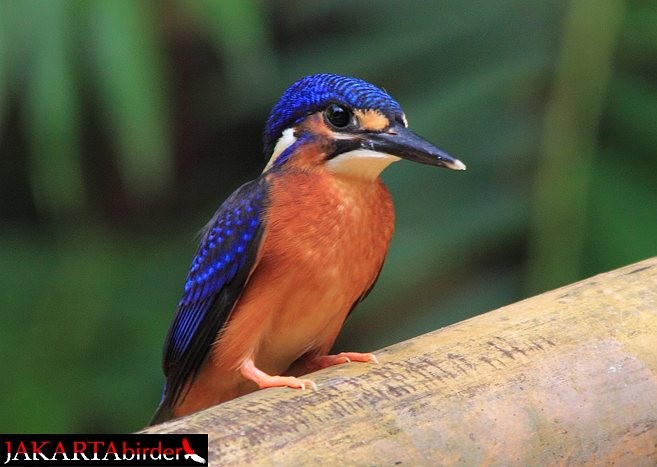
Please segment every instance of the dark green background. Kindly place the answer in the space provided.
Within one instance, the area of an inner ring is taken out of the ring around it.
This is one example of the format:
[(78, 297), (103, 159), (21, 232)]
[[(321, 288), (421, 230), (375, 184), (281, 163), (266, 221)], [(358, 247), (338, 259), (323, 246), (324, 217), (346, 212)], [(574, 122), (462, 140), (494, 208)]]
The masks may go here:
[(304, 74), (330, 72), (359, 76), (385, 88), (403, 105), (413, 129), (468, 164), (468, 171), (461, 174), (400, 161), (383, 174), (397, 205), (397, 230), (378, 287), (348, 323), (338, 343), (339, 350), (373, 350), (566, 283), (657, 254), (657, 3), (650, 1), (573, 0), (331, 1), (1, 1), (0, 3), (0, 432), (118, 432), (138, 429), (147, 422), (158, 401), (163, 380), (160, 368), (161, 346), (195, 247), (195, 235), (228, 193), (263, 170), (260, 137), (266, 114), (287, 85)]

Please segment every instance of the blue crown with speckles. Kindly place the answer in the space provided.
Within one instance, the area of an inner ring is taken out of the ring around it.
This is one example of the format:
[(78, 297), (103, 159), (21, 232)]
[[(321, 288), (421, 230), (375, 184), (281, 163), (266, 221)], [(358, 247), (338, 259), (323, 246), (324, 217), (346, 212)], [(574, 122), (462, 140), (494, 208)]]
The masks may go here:
[(352, 108), (383, 110), (387, 113), (402, 113), (401, 107), (391, 96), (381, 89), (365, 81), (359, 79), (332, 74), (317, 74), (302, 78), (294, 83), (286, 90), (272, 110), (267, 121), (264, 132), (264, 150), (267, 157), (271, 155), (275, 145), (284, 130), (297, 123), (308, 115), (325, 107), (331, 103), (336, 103), (346, 105)]

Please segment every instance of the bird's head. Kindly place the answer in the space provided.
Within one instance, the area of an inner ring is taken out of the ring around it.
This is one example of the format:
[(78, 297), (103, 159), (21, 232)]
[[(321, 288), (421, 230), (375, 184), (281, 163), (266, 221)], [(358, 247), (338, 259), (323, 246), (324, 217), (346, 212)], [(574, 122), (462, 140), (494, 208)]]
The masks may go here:
[(458, 170), (465, 170), (465, 165), (409, 130), (405, 115), (398, 103), (384, 91), (362, 80), (333, 74), (318, 74), (302, 78), (291, 85), (273, 108), (266, 124), (264, 135), (264, 149), (269, 161), (265, 171), (281, 167), (294, 166), (306, 168), (324, 165), (329, 171), (375, 179), (385, 167), (401, 158), (426, 164)]

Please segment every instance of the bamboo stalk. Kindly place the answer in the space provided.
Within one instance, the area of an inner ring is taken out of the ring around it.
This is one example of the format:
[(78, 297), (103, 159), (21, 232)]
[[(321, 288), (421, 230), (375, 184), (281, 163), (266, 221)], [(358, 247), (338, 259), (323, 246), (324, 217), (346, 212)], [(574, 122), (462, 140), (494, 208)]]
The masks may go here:
[(210, 465), (552, 465), (556, 464), (621, 465), (657, 465), (657, 261), (657, 257), (588, 279), (377, 351), (380, 364), (345, 364), (312, 374), (319, 391), (301, 391), (282, 388), (259, 391), (196, 414), (146, 430), (150, 432), (209, 432)]

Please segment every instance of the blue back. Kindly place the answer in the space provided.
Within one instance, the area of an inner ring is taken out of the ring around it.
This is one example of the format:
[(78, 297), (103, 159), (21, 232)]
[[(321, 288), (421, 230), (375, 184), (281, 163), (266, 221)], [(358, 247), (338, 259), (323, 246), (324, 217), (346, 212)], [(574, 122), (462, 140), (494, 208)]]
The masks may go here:
[(267, 202), (268, 183), (262, 177), (240, 187), (224, 202), (208, 225), (191, 266), (184, 289), (184, 293), (179, 303), (165, 342), (163, 361), (164, 372), (167, 377), (163, 400), (152, 422), (164, 421), (170, 415), (169, 411), (184, 393), (187, 383), (195, 377), (204, 362), (219, 331), (227, 321), (247, 278), (255, 263), (261, 240), (264, 210)]

